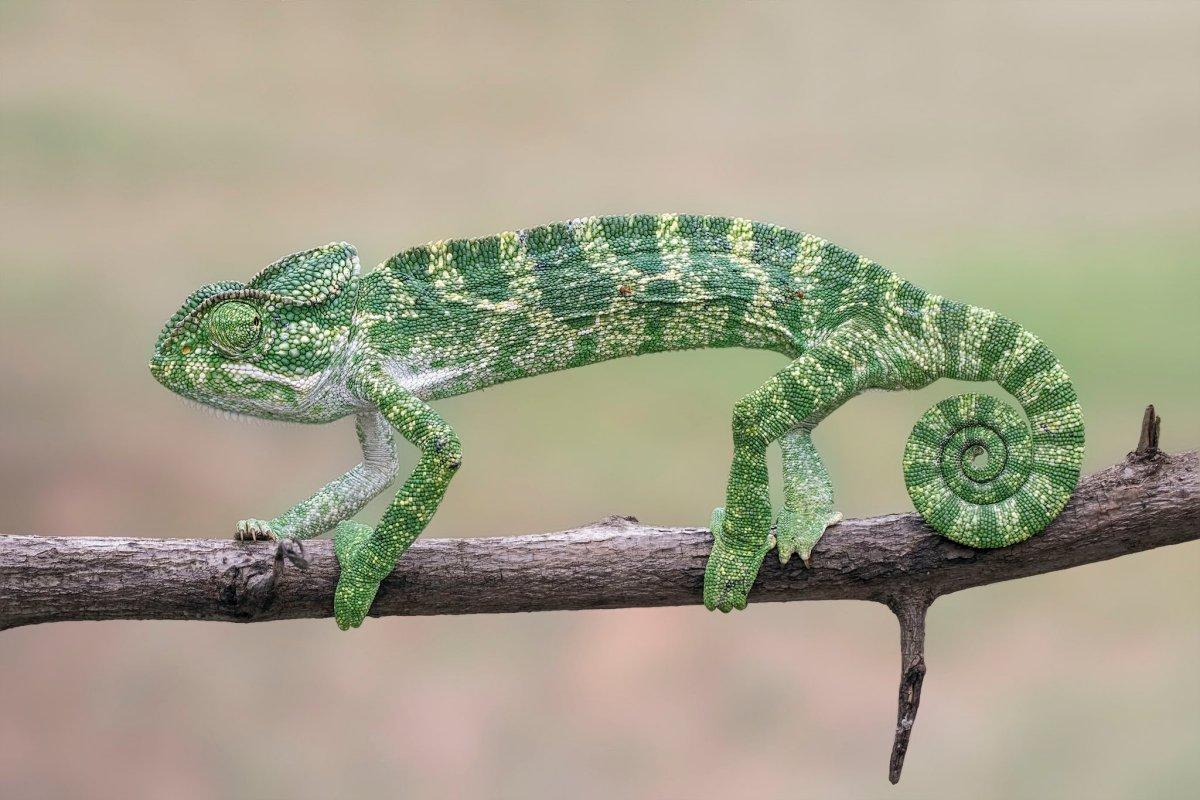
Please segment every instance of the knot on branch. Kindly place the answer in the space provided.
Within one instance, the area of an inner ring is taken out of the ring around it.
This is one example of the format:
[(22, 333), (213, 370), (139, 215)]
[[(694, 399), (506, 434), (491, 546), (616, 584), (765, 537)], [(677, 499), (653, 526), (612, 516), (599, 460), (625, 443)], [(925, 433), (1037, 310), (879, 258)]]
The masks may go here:
[(272, 558), (268, 561), (255, 557), (255, 551), (263, 549), (258, 547), (248, 548), (248, 557), (240, 563), (230, 566), (222, 575), (219, 605), (233, 620), (254, 621), (267, 615), (275, 604), (278, 597), (278, 586), (284, 571), (285, 560), (302, 570), (309, 566), (301, 541), (284, 539), (277, 543)]

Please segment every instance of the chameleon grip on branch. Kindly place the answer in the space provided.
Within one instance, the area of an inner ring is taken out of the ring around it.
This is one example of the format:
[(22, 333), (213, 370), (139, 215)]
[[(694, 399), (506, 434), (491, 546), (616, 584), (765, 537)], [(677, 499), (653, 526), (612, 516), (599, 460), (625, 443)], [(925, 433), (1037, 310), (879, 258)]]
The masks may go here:
[[(237, 524), (238, 538), (305, 539), (334, 528), (334, 548), (341, 570), (334, 600), (336, 622), (344, 629), (362, 624), (383, 578), (430, 521), (463, 457), (458, 436), (426, 402), (525, 377), (650, 352), (725, 347), (769, 349), (793, 361), (734, 405), (732, 422), (734, 451), (724, 506), (712, 515), (714, 542), (705, 573), (703, 599), (709, 609), (743, 608), (764, 556), (774, 543), (783, 562), (797, 552), (806, 563), (826, 527), (838, 521), (830, 479), (810, 436), (816, 423), (864, 389), (917, 389), (941, 377), (995, 382), (1017, 399), (1025, 414), (993, 397), (967, 393), (938, 403), (917, 422), (904, 452), (903, 475), (916, 508), (939, 533), (968, 546), (999, 547), (1024, 540), (1042, 529), (1065, 505), (1078, 480), (1083, 450), (1082, 414), (1071, 382), (1053, 353), (1032, 334), (995, 312), (930, 295), (877, 264), (817, 237), (743, 219), (667, 214), (583, 218), (479, 239), (440, 242), (406, 250), (362, 277), (354, 247), (334, 244), (285, 257), (246, 282), (209, 283), (191, 295), (161, 331), (149, 366), (155, 379), (180, 395), (227, 412), (316, 424), (355, 414), (363, 461), (310, 498), (271, 520), (247, 519)], [(348, 520), (396, 478), (394, 431), (420, 449), (420, 460), (374, 529)], [(773, 521), (765, 453), (775, 440), (782, 446), (785, 502)]]

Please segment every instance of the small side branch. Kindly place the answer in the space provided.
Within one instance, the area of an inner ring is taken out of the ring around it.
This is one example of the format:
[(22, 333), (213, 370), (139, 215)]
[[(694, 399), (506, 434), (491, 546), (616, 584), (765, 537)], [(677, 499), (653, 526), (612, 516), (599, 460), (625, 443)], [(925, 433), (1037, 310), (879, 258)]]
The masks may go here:
[(889, 601), (888, 605), (895, 614), (900, 625), (901, 674), (898, 698), (897, 723), (892, 751), (889, 763), (889, 779), (892, 784), (898, 783), (900, 777), (920, 702), (921, 691), (926, 671), (924, 656), (925, 628), (927, 611), (933, 599), (920, 588), (905, 590)]
[(1152, 459), (1160, 455), (1159, 442), (1161, 419), (1156, 413), (1154, 405), (1150, 403), (1145, 410), (1142, 422), (1138, 445), (1136, 449), (1130, 456), (1142, 459)]

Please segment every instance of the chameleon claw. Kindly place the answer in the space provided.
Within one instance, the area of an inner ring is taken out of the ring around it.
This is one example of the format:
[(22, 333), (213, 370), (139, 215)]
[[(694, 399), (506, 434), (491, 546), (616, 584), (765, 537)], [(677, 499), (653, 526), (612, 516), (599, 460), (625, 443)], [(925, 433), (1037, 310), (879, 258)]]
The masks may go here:
[(806, 568), (811, 568), (813, 549), (829, 526), (836, 524), (842, 520), (842, 513), (830, 512), (826, 514), (815, 514), (792, 511), (785, 506), (777, 514), (777, 529), (778, 555), (781, 564), (786, 564), (793, 554), (797, 554)]
[(238, 541), (269, 541), (278, 539), (268, 521), (251, 518), (237, 522), (234, 538)]

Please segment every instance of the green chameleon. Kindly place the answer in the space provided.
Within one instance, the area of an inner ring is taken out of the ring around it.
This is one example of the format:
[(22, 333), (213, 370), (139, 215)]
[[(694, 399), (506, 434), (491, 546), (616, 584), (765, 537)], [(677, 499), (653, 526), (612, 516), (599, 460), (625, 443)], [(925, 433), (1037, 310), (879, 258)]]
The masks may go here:
[[(210, 283), (193, 293), (161, 330), (150, 365), (152, 376), (179, 395), (225, 411), (279, 420), (321, 424), (354, 414), (364, 460), (311, 497), (273, 519), (238, 522), (238, 539), (306, 539), (331, 529), (341, 573), (333, 601), (340, 628), (360, 626), (383, 579), (429, 522), (463, 458), (455, 430), (427, 403), (506, 381), (642, 353), (718, 347), (768, 348), (792, 361), (732, 408), (733, 456), (724, 506), (712, 514), (713, 545), (705, 573), (703, 599), (709, 609), (743, 609), (765, 554), (775, 545), (782, 563), (797, 552), (806, 564), (826, 527), (838, 521), (830, 479), (810, 436), (816, 424), (848, 399), (867, 389), (916, 389), (941, 377), (996, 382), (1020, 402), (1025, 414), (988, 395), (965, 394), (940, 402), (920, 417), (903, 455), (904, 478), (915, 506), (932, 527), (956, 542), (979, 548), (1006, 546), (1036, 534), (1061, 511), (1077, 483), (1083, 451), (1082, 415), (1072, 383), (1051, 351), (1032, 334), (995, 312), (930, 295), (886, 269), (818, 237), (743, 219), (669, 214), (590, 217), (477, 239), (440, 242), (405, 250), (362, 277), (355, 248), (337, 243), (282, 258), (247, 282)], [(420, 450), (420, 459), (374, 529), (348, 520), (394, 481), (398, 470), (393, 430)], [(765, 449), (777, 440), (782, 450), (785, 500), (773, 523)]]

